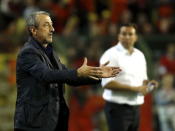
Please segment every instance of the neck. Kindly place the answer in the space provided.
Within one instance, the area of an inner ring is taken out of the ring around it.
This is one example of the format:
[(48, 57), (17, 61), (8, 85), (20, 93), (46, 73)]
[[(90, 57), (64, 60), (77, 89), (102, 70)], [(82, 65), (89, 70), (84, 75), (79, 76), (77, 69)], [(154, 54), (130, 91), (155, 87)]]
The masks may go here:
[(128, 50), (129, 54), (132, 54), (134, 50), (133, 47), (134, 46), (128, 46), (124, 44), (122, 44), (125, 49)]
[(45, 48), (47, 47), (48, 43), (44, 41), (41, 41), (41, 40), (34, 37), (33, 38)]
[(133, 47), (129, 47), (131, 48), (127, 49), (130, 55), (131, 54), (132, 54), (134, 50)]
[(38, 41), (45, 49), (48, 45), (48, 43), (41, 41)]

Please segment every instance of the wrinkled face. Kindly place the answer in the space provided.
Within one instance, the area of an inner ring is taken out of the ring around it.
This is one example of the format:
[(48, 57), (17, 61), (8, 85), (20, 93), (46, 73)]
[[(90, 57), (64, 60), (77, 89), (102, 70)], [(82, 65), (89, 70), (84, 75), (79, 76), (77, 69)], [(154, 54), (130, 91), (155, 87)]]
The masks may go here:
[(123, 44), (124, 47), (128, 49), (129, 48), (133, 47), (135, 42), (136, 42), (137, 38), (136, 32), (135, 28), (131, 26), (131, 27), (124, 26), (120, 28), (120, 32), (118, 37), (119, 41)]
[(33, 28), (31, 31), (33, 35), (33, 37), (39, 41), (40, 43), (44, 44), (51, 43), (52, 41), (52, 36), (54, 31), (53, 24), (50, 17), (49, 16), (44, 14), (41, 14), (36, 16), (36, 20), (38, 24), (38, 26)]

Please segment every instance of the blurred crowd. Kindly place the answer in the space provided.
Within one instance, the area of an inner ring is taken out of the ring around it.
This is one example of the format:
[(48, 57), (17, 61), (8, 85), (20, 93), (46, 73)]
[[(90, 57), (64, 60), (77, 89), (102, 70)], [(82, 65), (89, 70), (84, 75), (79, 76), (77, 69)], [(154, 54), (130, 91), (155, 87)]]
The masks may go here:
[[(61, 61), (70, 67), (75, 68), (79, 67), (82, 63), (84, 57), (88, 57), (88, 65), (98, 66), (101, 54), (108, 48), (117, 43), (117, 34), (119, 26), (125, 23), (132, 22), (137, 24), (139, 37), (137, 47), (143, 51), (147, 59), (149, 77), (157, 80), (161, 83), (159, 89), (152, 94), (151, 99), (152, 97), (151, 109), (146, 111), (153, 112), (153, 127), (146, 131), (175, 131), (175, 85), (174, 81), (175, 71), (175, 41), (174, 37), (175, 33), (175, 0), (24, 0), (0, 0), (0, 131), (11, 131), (13, 127), (13, 116), (16, 98), (15, 71), (16, 54), (27, 39), (27, 30), (25, 26), (25, 18), (31, 13), (35, 11), (42, 10), (49, 12), (52, 18), (55, 30), (54, 37), (54, 46), (57, 51)], [(104, 101), (101, 96), (102, 92), (101, 85), (96, 86), (85, 86), (69, 89), (66, 94), (70, 109), (70, 131), (107, 131), (107, 128), (103, 112)]]

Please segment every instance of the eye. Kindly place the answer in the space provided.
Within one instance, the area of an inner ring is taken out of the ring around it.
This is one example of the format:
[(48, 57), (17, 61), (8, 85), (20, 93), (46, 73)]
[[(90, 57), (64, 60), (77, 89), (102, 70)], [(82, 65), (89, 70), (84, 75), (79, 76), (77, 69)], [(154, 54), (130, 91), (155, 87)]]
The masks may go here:
[(44, 24), (43, 26), (48, 28), (53, 27), (53, 24), (51, 23), (47, 23), (49, 22), (45, 23)]
[(49, 26), (49, 24), (47, 23), (45, 23), (44, 26)]
[(128, 34), (126, 32), (122, 32), (122, 35), (125, 36)]
[(133, 36), (135, 34), (127, 32), (125, 32), (120, 33), (124, 36)]
[(129, 36), (132, 36), (134, 34), (132, 33), (128, 33)]

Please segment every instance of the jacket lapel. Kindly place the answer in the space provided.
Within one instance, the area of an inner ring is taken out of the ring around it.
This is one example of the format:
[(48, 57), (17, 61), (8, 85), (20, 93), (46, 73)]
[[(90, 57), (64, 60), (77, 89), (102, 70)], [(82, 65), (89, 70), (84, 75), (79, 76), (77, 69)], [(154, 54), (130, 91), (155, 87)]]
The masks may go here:
[(59, 69), (62, 70), (62, 66), (60, 61), (58, 57), (57, 56), (55, 51), (53, 51), (53, 56)]
[(47, 63), (47, 65), (51, 68), (53, 68), (53, 66), (50, 61), (46, 54), (44, 52), (41, 48), (39, 44), (40, 43), (37, 43), (31, 36), (28, 41), (29, 41), (30, 44), (36, 48), (37, 48), (37, 52), (42, 56), (42, 60), (46, 63)]
[[(39, 54), (41, 54), (42, 58), (47, 64), (50, 68), (54, 68), (49, 58), (48, 57), (41, 48), (39, 44), (38, 42), (37, 44), (37, 40), (36, 42), (31, 36), (29, 39), (29, 43), (34, 46), (34, 47), (38, 49)], [(62, 65), (58, 57), (57, 56), (56, 52), (53, 50), (53, 56), (58, 68), (58, 69), (62, 70)]]
[(50, 60), (46, 54), (40, 49), (39, 52), (40, 52), (42, 56), (45, 60), (47, 64), (50, 68), (54, 68), (50, 61)]

